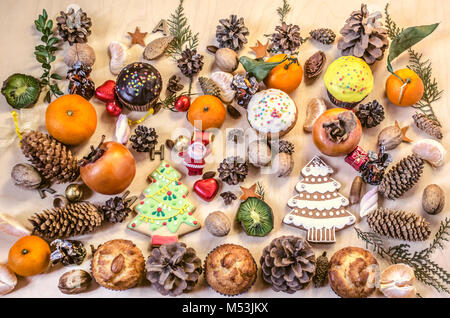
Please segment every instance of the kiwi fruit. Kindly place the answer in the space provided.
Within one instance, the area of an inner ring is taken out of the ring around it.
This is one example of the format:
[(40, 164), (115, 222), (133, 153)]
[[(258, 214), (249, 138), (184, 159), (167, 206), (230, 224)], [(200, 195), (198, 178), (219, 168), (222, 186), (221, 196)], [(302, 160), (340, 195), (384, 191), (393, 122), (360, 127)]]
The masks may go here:
[(250, 197), (241, 204), (237, 213), (236, 220), (241, 223), (242, 226), (247, 235), (253, 236), (257, 236), (261, 237), (265, 236), (272, 230), (274, 226), (272, 209), (265, 202), (258, 198), (254, 197)]
[(39, 97), (40, 93), (40, 84), (39, 80), (31, 76), (17, 73), (12, 75), (5, 80), (2, 87), (1, 92), (5, 97), (9, 105), (10, 105), (14, 108), (18, 109), (30, 107), (36, 103)]

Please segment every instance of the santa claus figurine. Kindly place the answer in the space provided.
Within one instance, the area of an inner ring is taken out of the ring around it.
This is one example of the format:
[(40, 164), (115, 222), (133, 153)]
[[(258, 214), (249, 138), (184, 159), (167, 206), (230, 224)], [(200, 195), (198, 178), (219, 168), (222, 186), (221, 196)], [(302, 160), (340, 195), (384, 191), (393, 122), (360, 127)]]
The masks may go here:
[(205, 164), (205, 160), (204, 158), (210, 154), (211, 150), (208, 146), (212, 140), (212, 135), (209, 133), (199, 131), (195, 131), (193, 134), (190, 146), (184, 151), (179, 153), (179, 156), (184, 159), (184, 164), (188, 170), (188, 175), (191, 176), (202, 175)]

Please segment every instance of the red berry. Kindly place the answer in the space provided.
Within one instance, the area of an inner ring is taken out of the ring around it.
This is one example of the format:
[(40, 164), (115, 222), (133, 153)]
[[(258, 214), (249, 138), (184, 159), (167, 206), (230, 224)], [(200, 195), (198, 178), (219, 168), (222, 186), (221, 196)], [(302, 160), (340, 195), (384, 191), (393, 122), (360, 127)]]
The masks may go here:
[(185, 95), (180, 95), (176, 100), (174, 104), (174, 108), (178, 111), (181, 112), (185, 112), (189, 109), (190, 105), (190, 101), (189, 97)]

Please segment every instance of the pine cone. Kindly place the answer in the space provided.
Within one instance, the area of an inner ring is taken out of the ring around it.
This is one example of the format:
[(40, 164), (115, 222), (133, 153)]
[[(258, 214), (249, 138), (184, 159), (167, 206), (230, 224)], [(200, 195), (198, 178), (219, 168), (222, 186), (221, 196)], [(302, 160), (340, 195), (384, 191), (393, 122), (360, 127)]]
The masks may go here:
[(398, 239), (410, 241), (422, 241), (427, 240), (431, 232), (430, 224), (422, 217), (413, 213), (408, 213), (404, 211), (386, 209), (381, 207), (368, 215), (367, 221), (371, 229), (376, 233)]
[(105, 203), (101, 208), (104, 218), (107, 222), (112, 223), (120, 223), (124, 221), (128, 216), (131, 211), (130, 207), (125, 201), (123, 197), (118, 196), (108, 199)]
[(75, 43), (87, 43), (87, 38), (91, 33), (90, 27), (92, 26), (91, 18), (81, 9), (76, 11), (71, 7), (67, 13), (62, 11), (61, 10), (60, 15), (56, 19), (57, 25), (57, 29), (60, 36), (64, 41), (68, 41), (71, 46)]
[(286, 153), (290, 155), (291, 155), (294, 153), (295, 149), (295, 147), (293, 143), (286, 140), (279, 140), (279, 147), (278, 151), (282, 153)]
[(259, 88), (259, 84), (255, 77), (251, 76), (247, 73), (240, 73), (235, 75), (234, 76), (231, 84), (231, 88), (236, 92), (235, 97), (234, 97), (238, 105), (243, 106), (241, 107), (247, 108), (249, 102), (253, 95), (257, 92)]
[(300, 37), (300, 29), (298, 25), (289, 24), (289, 25), (282, 21), (282, 25), (275, 28), (275, 32), (270, 37), (272, 42), (272, 46), (271, 51), (274, 52), (292, 54), (307, 40)]
[(82, 242), (73, 240), (66, 240), (56, 239), (49, 244), (52, 249), (50, 259), (54, 265), (60, 262), (65, 266), (72, 265), (80, 265), (84, 260), (86, 256), (86, 250)]
[(95, 205), (88, 203), (77, 203), (75, 204), (71, 204), (61, 208), (56, 208), (49, 210), (44, 210), (43, 212), (34, 214), (29, 220), (33, 227), (33, 233), (46, 238), (50, 239), (72, 237), (72, 236), (81, 235), (91, 231), (100, 226), (104, 218)]
[(330, 267), (330, 263), (326, 255), (326, 252), (324, 251), (321, 256), (319, 256), (316, 260), (316, 266), (315, 273), (313, 279), (313, 283), (316, 288), (325, 286), (328, 282), (328, 274)]
[(308, 242), (301, 237), (289, 236), (283, 236), (273, 240), (269, 245), (264, 248), (260, 261), (264, 281), (272, 285), (272, 289), (276, 291), (282, 291), (290, 294), (305, 288), (311, 281), (315, 272), (316, 266), (316, 261), (314, 252)]
[(44, 178), (51, 182), (64, 183), (75, 181), (79, 175), (79, 169), (76, 158), (73, 157), (71, 151), (66, 148), (67, 147), (47, 134), (35, 131), (31, 131), (25, 134), (24, 134), (21, 143), (21, 148), (24, 154), (40, 173)]
[(378, 191), (385, 197), (389, 199), (395, 199), (401, 196), (415, 185), (418, 181), (423, 171), (424, 161), (420, 158), (415, 155), (409, 155), (408, 157), (404, 158), (386, 173), (384, 177), (379, 186)]
[(173, 94), (177, 93), (177, 92), (182, 90), (184, 87), (181, 83), (180, 85), (180, 80), (179, 76), (175, 75), (174, 75), (170, 77), (167, 84), (167, 91)]
[(132, 144), (132, 148), (139, 152), (149, 152), (154, 149), (158, 141), (158, 136), (154, 128), (149, 128), (142, 125), (138, 125), (133, 134), (130, 138)]
[(229, 48), (235, 51), (239, 51), (247, 41), (246, 36), (249, 35), (249, 29), (245, 26), (243, 17), (238, 19), (236, 15), (230, 15), (229, 19), (220, 19), (219, 24), (216, 29), (216, 38), (219, 44), (220, 48)]
[(211, 95), (220, 98), (221, 96), (221, 90), (219, 86), (212, 80), (210, 78), (204, 77), (199, 77), (198, 79), (200, 86), (202, 90), (205, 95)]
[(248, 173), (248, 164), (238, 157), (230, 157), (223, 160), (218, 169), (220, 179), (230, 185), (236, 185), (239, 183), (244, 181)]
[(366, 104), (360, 104), (355, 110), (355, 114), (360, 121), (362, 126), (366, 128), (371, 128), (376, 126), (382, 122), (385, 118), (384, 113), (384, 109), (382, 105), (378, 103), (378, 101), (374, 100)]
[(229, 191), (228, 191), (220, 194), (220, 195), (224, 201), (225, 205), (230, 205), (233, 201), (237, 199), (237, 197), (233, 192)]
[(88, 66), (83, 65), (80, 60), (67, 72), (67, 78), (69, 81), (69, 94), (76, 94), (81, 96), (88, 100), (91, 99), (95, 92), (95, 83), (91, 80), (89, 76), (92, 70), (92, 68)]
[(319, 28), (321, 29), (317, 29), (310, 32), (310, 36), (314, 39), (318, 41), (323, 44), (328, 45), (333, 43), (336, 37), (336, 35), (331, 29), (325, 28)]
[(387, 31), (383, 26), (380, 20), (382, 16), (378, 11), (369, 15), (366, 4), (361, 4), (361, 10), (352, 12), (351, 16), (346, 21), (346, 25), (342, 28), (340, 32), (343, 36), (338, 43), (338, 47), (341, 51), (342, 55), (352, 55), (356, 57), (364, 59), (366, 63), (370, 65), (383, 58), (384, 52), (387, 48), (389, 43)]
[(196, 251), (192, 248), (187, 248), (184, 243), (174, 242), (175, 243), (166, 244), (152, 250), (150, 255), (146, 263), (147, 274), (147, 279), (156, 287), (157, 291), (163, 295), (179, 296), (183, 293), (193, 290), (202, 272), (201, 259), (196, 255)]
[(414, 121), (417, 127), (421, 130), (422, 130), (429, 135), (434, 137), (438, 139), (442, 139), (443, 136), (442, 133), (441, 127), (432, 119), (426, 115), (421, 113), (416, 112), (413, 116)]
[(203, 55), (199, 54), (198, 54), (196, 50), (191, 50), (187, 47), (181, 54), (181, 58), (177, 61), (180, 71), (187, 77), (191, 77), (201, 71), (202, 68), (204, 63), (203, 62)]

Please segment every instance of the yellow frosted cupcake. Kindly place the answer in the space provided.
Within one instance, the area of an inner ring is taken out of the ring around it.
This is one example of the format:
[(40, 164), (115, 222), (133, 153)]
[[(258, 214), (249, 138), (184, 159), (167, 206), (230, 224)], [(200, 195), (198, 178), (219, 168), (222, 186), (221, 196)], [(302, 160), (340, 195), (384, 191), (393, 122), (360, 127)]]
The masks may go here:
[(373, 74), (368, 64), (362, 59), (352, 56), (343, 56), (332, 62), (327, 69), (324, 78), (324, 82), (327, 89), (328, 95), (332, 103), (339, 107), (352, 108), (356, 106), (360, 102), (372, 91), (374, 82)]

